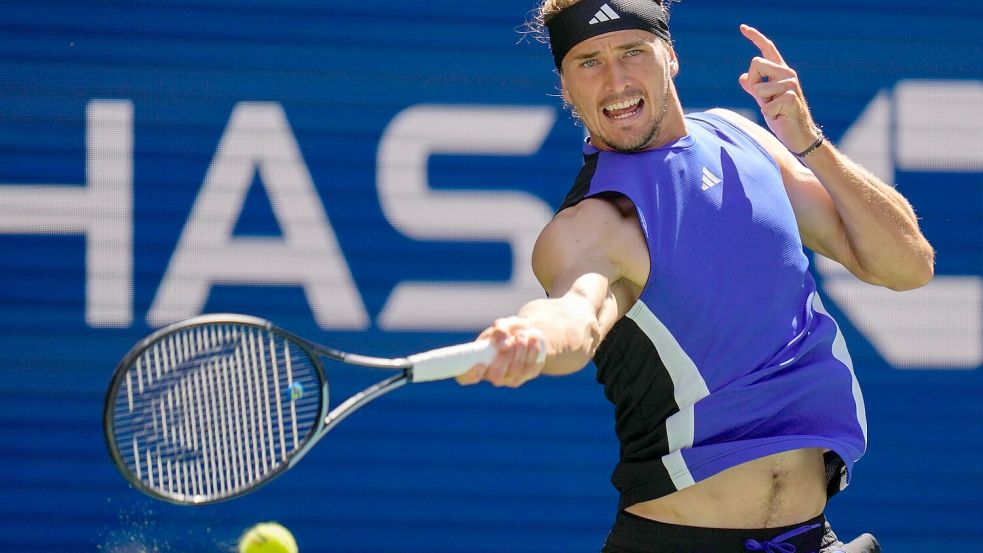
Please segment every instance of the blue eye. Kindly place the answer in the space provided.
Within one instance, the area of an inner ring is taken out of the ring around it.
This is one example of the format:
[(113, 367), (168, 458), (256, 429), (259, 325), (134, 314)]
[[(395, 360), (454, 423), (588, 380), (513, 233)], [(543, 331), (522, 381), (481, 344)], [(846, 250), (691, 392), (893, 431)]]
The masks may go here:
[(596, 59), (588, 59), (581, 63), (581, 67), (589, 68), (594, 66), (598, 63)]

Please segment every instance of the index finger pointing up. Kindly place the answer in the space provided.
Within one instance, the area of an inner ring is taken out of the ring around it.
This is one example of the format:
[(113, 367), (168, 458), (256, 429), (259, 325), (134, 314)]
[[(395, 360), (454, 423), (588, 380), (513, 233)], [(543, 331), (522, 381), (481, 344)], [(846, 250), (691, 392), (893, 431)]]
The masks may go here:
[(741, 24), (740, 29), (743, 35), (751, 41), (760, 51), (765, 59), (780, 64), (786, 64), (774, 43), (762, 33), (755, 28), (745, 24)]

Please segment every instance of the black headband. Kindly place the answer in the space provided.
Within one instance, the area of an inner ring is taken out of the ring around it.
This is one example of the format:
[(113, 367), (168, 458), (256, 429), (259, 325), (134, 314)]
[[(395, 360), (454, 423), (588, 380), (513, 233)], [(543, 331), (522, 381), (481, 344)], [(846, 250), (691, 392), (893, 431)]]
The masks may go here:
[(582, 0), (560, 12), (546, 24), (549, 32), (550, 43), (556, 67), (560, 69), (561, 63), (566, 54), (576, 45), (589, 38), (614, 31), (637, 29), (650, 32), (663, 39), (668, 41), (670, 38), (665, 11), (657, 0)]

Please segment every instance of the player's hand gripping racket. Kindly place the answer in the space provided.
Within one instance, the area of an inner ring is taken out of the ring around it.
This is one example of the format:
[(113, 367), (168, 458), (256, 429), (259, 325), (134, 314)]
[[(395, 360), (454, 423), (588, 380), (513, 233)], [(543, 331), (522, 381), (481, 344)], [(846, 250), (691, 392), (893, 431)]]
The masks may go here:
[[(485, 340), (425, 352), (405, 358), (387, 359), (350, 354), (315, 344), (255, 317), (223, 314), (200, 316), (165, 327), (139, 342), (123, 359), (116, 370), (104, 404), (104, 430), (112, 458), (125, 477), (142, 492), (173, 503), (197, 505), (226, 500), (249, 493), (293, 466), (322, 436), (350, 414), (372, 400), (405, 384), (453, 378), (478, 363), (490, 364), (497, 350)], [(321, 357), (359, 366), (393, 370), (397, 373), (357, 393), (329, 411), (328, 386)]]

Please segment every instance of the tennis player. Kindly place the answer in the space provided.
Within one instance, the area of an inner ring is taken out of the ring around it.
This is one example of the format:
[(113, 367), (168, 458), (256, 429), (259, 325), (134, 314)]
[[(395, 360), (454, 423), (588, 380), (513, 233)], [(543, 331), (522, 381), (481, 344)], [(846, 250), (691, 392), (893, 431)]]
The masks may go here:
[[(738, 82), (760, 108), (768, 130), (730, 111), (718, 109), (685, 115), (672, 80), (680, 68), (672, 45), (665, 7), (655, 0), (544, 0), (537, 11), (538, 23), (546, 28), (564, 99), (588, 130), (583, 167), (560, 209), (538, 239), (532, 267), (550, 297), (526, 304), (516, 316), (498, 320), (480, 336), (493, 338), (501, 352), (489, 366), (477, 365), (458, 379), (463, 385), (485, 380), (497, 386), (518, 386), (542, 373), (560, 375), (579, 371), (593, 358), (605, 394), (613, 404), (621, 457), (611, 479), (621, 495), (618, 512), (603, 552), (878, 551), (875, 539), (866, 534), (848, 546), (838, 541), (822, 515), (829, 497), (844, 488), (867, 445), (864, 401), (842, 335), (820, 301), (803, 246), (837, 261), (866, 282), (900, 291), (925, 285), (933, 276), (934, 255), (907, 200), (836, 150), (810, 115), (799, 80), (773, 43), (757, 29), (742, 25), (739, 31), (760, 51)], [(548, 353), (545, 363), (536, 362), (541, 347)]]

